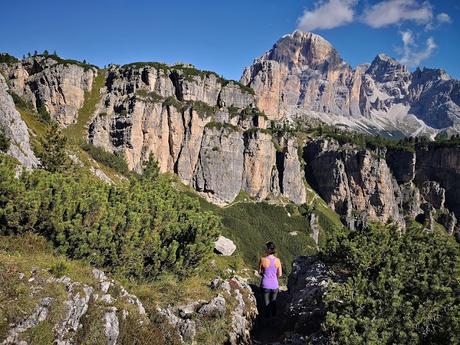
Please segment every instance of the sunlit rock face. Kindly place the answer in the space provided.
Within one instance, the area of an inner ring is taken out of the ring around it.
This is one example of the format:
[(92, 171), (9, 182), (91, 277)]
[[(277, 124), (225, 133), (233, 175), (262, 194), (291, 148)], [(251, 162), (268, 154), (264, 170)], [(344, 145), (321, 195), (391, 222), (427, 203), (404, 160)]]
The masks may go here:
[(35, 110), (46, 110), (52, 118), (64, 127), (76, 122), (78, 111), (83, 105), (85, 98), (85, 92), (89, 92), (93, 86), (93, 81), (97, 74), (97, 68), (83, 65), (58, 61), (52, 57), (36, 56), (24, 60), (10, 65), (5, 65), (5, 69), (11, 90), (30, 103)]
[(384, 54), (378, 54), (371, 64), (359, 65), (354, 69), (344, 61), (330, 43), (317, 34), (296, 31), (292, 34), (283, 36), (270, 50), (255, 60), (251, 66), (245, 69), (241, 81), (255, 90), (258, 107), (266, 112), (270, 119), (287, 119), (301, 121), (315, 120), (352, 128), (371, 133), (382, 133), (390, 136), (396, 133), (407, 135), (435, 135), (438, 131), (458, 132), (460, 128), (460, 84), (458, 80), (451, 79), (444, 71), (436, 69), (418, 69), (411, 74), (404, 65)]

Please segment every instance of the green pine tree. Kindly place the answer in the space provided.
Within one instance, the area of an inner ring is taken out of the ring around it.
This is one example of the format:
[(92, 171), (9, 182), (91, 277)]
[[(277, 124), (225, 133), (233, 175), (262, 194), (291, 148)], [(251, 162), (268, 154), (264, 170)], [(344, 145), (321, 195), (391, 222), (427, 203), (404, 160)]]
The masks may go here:
[(43, 142), (42, 148), (38, 154), (41, 161), (41, 164), (44, 169), (53, 172), (59, 172), (66, 171), (71, 165), (70, 160), (66, 151), (67, 139), (62, 133), (56, 123), (53, 123), (48, 129)]

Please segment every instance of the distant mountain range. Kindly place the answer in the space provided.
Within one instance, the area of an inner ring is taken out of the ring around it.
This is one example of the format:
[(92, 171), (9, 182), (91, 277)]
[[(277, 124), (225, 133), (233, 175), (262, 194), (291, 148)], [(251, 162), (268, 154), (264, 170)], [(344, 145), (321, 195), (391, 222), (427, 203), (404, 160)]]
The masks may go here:
[(359, 65), (354, 69), (343, 60), (331, 44), (319, 35), (297, 31), (282, 37), (272, 48), (260, 57), (254, 60), (253, 64), (244, 71), (241, 81), (255, 90), (258, 107), (273, 119), (306, 122), (314, 120), (362, 131), (372, 134), (381, 134), (392, 137), (426, 135), (433, 137), (439, 133), (453, 134), (460, 131), (460, 81), (451, 78), (445, 71), (438, 69), (418, 69), (413, 72), (408, 71), (406, 67), (394, 59), (383, 54), (377, 55), (371, 64)]

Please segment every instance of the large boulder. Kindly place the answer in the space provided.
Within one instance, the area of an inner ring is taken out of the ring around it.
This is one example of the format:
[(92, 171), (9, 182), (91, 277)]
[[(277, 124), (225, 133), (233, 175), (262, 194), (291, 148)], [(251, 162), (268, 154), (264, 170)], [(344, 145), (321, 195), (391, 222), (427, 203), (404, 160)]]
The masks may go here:
[(233, 241), (223, 236), (219, 236), (218, 240), (215, 243), (215, 248), (216, 252), (224, 256), (231, 256), (234, 252), (236, 250), (236, 246)]

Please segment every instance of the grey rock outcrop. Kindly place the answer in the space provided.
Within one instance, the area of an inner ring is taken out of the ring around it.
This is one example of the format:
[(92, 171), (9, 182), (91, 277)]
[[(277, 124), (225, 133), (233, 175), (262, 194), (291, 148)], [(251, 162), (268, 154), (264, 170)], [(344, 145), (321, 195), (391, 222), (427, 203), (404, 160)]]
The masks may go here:
[[(208, 301), (194, 301), (185, 305), (175, 306), (170, 305), (165, 308), (158, 307), (158, 312), (165, 317), (174, 328), (177, 329), (183, 342), (187, 344), (196, 344), (196, 335), (203, 323), (210, 319), (217, 318), (225, 318), (230, 326), (227, 335), (227, 343), (233, 345), (240, 345), (251, 344), (251, 332), (257, 313), (256, 300), (249, 285), (240, 277), (236, 276), (225, 280), (217, 277), (211, 284), (211, 288), (218, 294)], [(232, 306), (231, 310), (228, 306)]]
[[(94, 281), (90, 284), (74, 281), (66, 276), (58, 278), (49, 275), (47, 270), (32, 269), (31, 277), (23, 283), (30, 287), (31, 297), (46, 296), (40, 298), (34, 311), (16, 324), (11, 324), (6, 337), (1, 344), (27, 344), (23, 336), (24, 332), (34, 329), (44, 322), (48, 322), (47, 326), (53, 334), (55, 344), (64, 345), (70, 345), (78, 343), (79, 336), (85, 327), (85, 319), (94, 312), (101, 315), (101, 319), (91, 320), (99, 326), (106, 338), (101, 338), (100, 341), (112, 345), (116, 344), (120, 333), (120, 323), (124, 321), (129, 313), (142, 326), (148, 327), (149, 322), (144, 307), (137, 297), (128, 293), (119, 283), (107, 278), (103, 272), (97, 269), (93, 270)], [(24, 279), (25, 274), (21, 272), (18, 279)]]
[(85, 93), (91, 90), (94, 78), (97, 74), (97, 69), (76, 63), (58, 60), (51, 57), (37, 56), (6, 66), (6, 72), (12, 91), (22, 97), (32, 105), (36, 110), (45, 109), (50, 115), (54, 119), (60, 124), (65, 127), (75, 122), (77, 118), (78, 112), (83, 105), (85, 97)]
[(294, 260), (288, 282), (289, 300), (286, 310), (287, 316), (289, 320), (290, 330), (295, 333), (311, 336), (320, 331), (320, 327), (325, 315), (325, 309), (322, 298), (325, 291), (330, 281), (336, 281), (338, 278), (329, 267), (316, 256), (305, 256), (298, 257)]
[(47, 319), (49, 312), (49, 307), (53, 298), (47, 297), (41, 300), (33, 313), (13, 328), (9, 330), (7, 337), (1, 344), (3, 345), (26, 344), (28, 343), (20, 340), (19, 335), (27, 330), (35, 327), (41, 322)]
[(61, 279), (59, 282), (66, 284), (68, 292), (68, 298), (65, 302), (66, 308), (66, 315), (65, 317), (56, 328), (57, 336), (56, 343), (60, 345), (67, 345), (73, 342), (67, 338), (69, 333), (74, 333), (82, 326), (80, 321), (82, 317), (88, 310), (90, 299), (93, 293), (93, 288), (88, 286), (82, 286), (82, 293), (79, 292), (80, 284), (71, 282), (67, 279)]
[(107, 340), (107, 344), (110, 345), (116, 345), (119, 334), (119, 322), (118, 318), (116, 314), (117, 310), (115, 307), (111, 307), (109, 311), (104, 314), (104, 329)]
[(198, 313), (199, 314), (206, 317), (212, 317), (221, 316), (225, 314), (226, 310), (226, 302), (225, 298), (221, 295), (217, 295), (219, 296), (215, 297), (205, 304), (199, 308)]
[(13, 99), (8, 92), (9, 88), (2, 74), (0, 72), (0, 128), (10, 140), (10, 147), (7, 153), (16, 158), (25, 168), (32, 168), (38, 166), (39, 162), (32, 150), (30, 144), (30, 139), (28, 129), (20, 114), (16, 109)]

